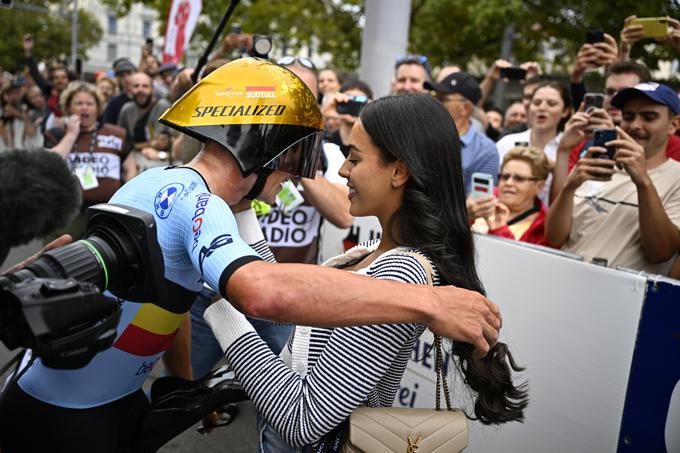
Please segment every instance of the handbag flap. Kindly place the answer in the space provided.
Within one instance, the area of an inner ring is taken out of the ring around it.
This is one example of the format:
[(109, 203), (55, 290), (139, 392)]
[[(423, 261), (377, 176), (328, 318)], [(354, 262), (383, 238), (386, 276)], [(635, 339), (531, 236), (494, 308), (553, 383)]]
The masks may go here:
[(378, 408), (362, 407), (355, 410), (350, 418), (348, 446), (349, 451), (360, 451), (370, 453), (390, 452), (405, 453), (451, 453), (461, 451), (467, 447), (468, 439), (467, 419), (462, 411), (437, 411), (430, 409), (392, 408)]

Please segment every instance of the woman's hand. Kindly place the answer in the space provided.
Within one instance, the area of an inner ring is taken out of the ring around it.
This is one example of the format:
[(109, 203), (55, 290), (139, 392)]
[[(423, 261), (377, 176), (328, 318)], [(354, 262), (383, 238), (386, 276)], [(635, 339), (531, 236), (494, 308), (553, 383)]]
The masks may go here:
[(79, 114), (74, 114), (69, 116), (66, 122), (66, 135), (74, 136), (78, 136), (80, 132), (80, 128), (81, 118)]
[(485, 220), (491, 230), (495, 230), (500, 228), (506, 226), (509, 218), (510, 212), (509, 208), (504, 204), (500, 202), (497, 202), (494, 207), (493, 215), (484, 218)]
[(495, 199), (493, 196), (489, 196), (476, 198), (469, 196), (466, 201), (466, 205), (469, 219), (472, 221), (477, 218), (485, 218), (493, 216), (494, 210)]

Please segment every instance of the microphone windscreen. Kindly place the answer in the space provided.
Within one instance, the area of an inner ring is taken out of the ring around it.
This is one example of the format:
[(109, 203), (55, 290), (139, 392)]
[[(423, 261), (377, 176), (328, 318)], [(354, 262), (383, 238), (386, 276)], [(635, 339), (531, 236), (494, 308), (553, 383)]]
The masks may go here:
[(58, 153), (43, 150), (12, 150), (0, 153), (0, 246), (13, 246), (26, 243), (36, 238), (42, 238), (67, 226), (79, 212), (82, 201), (82, 194), (79, 181), (72, 173), (64, 159)]

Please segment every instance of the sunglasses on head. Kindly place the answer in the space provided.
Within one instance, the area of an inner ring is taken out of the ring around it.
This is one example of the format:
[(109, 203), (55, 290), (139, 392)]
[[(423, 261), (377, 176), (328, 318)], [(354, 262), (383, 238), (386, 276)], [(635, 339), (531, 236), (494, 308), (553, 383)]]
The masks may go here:
[(291, 66), (297, 62), (302, 66), (313, 71), (317, 71), (317, 69), (313, 62), (309, 58), (303, 57), (285, 56), (278, 59), (276, 63), (281, 66)]
[(395, 69), (404, 64), (418, 64), (422, 66), (429, 72), (430, 69), (428, 59), (425, 55), (411, 54), (413, 55), (408, 55), (401, 57), (397, 59), (395, 65)]

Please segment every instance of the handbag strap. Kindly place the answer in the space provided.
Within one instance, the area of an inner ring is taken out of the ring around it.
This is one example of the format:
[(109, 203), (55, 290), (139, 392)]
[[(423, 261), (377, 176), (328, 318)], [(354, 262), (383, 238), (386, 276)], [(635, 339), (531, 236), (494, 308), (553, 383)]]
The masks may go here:
[[(440, 400), (441, 398), (441, 390), (443, 389), (446, 405), (448, 411), (453, 411), (448, 384), (444, 370), (443, 361), (444, 353), (443, 355), (442, 338), (438, 335), (434, 335), (435, 362), (436, 382), (435, 407), (437, 411), (441, 410)], [(413, 257), (418, 260), (425, 270), (426, 274), (427, 284), (432, 286), (434, 282), (434, 272), (430, 262), (423, 254), (410, 250), (402, 250), (400, 252)]]

